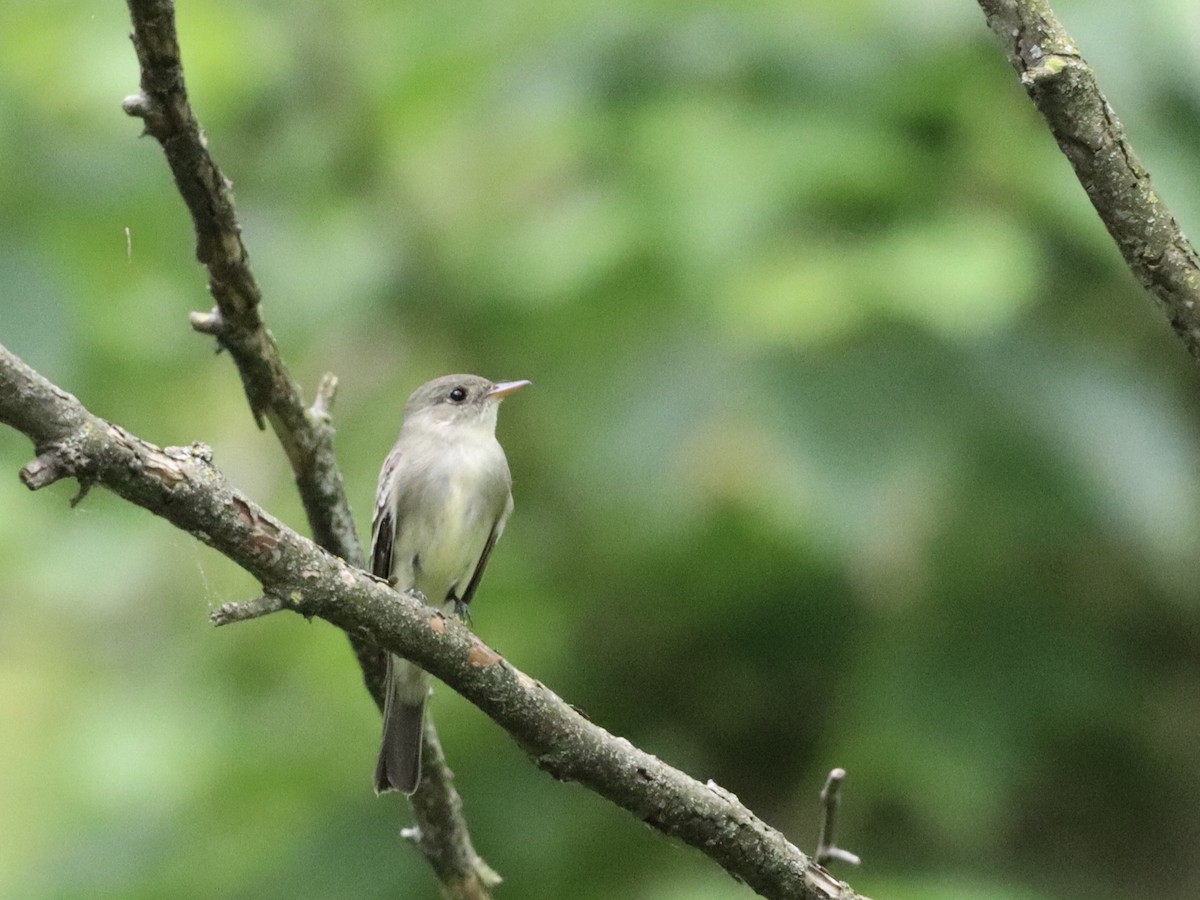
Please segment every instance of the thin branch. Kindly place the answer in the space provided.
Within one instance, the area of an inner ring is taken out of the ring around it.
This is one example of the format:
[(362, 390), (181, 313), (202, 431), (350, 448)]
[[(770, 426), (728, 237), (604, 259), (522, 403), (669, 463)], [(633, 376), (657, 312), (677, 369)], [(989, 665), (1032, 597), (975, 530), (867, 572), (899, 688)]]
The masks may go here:
[(253, 600), (244, 602), (226, 602), (210, 613), (210, 621), (217, 626), (221, 626), (246, 621), (264, 616), (286, 608), (286, 599), (274, 594), (266, 593)]
[[(192, 312), (191, 325), (197, 332), (215, 337), (219, 346), (229, 352), (238, 369), (249, 404), (259, 426), (269, 421), (290, 462), (315, 542), (359, 568), (365, 568), (365, 560), (333, 449), (334, 430), (330, 415), (337, 379), (328, 373), (321, 381), (313, 407), (306, 411), (300, 388), (285, 367), (274, 339), (260, 316), (261, 291), (251, 270), (229, 182), (208, 151), (207, 141), (188, 100), (171, 0), (127, 0), (134, 28), (133, 40), (141, 70), (141, 91), (125, 100), (124, 111), (143, 120), (146, 132), (158, 140), (195, 225), (197, 258), (206, 266), (216, 308), (206, 313)], [(438, 871), (445, 896), (472, 900), (485, 894), (468, 890), (484, 865), (471, 848), (471, 840), (440, 744), (424, 748), (422, 783), (413, 807), (420, 831), (449, 841), (440, 859), (471, 861), (458, 873)], [(373, 644), (351, 633), (349, 638), (367, 687), (380, 709), (383, 704), (386, 656)], [(454, 816), (435, 820), (428, 815), (454, 810)], [(438, 744), (430, 715), (427, 733)]]
[(133, 41), (141, 69), (141, 92), (125, 99), (123, 107), (128, 115), (142, 119), (146, 133), (158, 140), (195, 226), (197, 259), (206, 267), (216, 308), (211, 313), (193, 313), (190, 320), (197, 331), (214, 336), (236, 363), (252, 412), (260, 427), (269, 421), (290, 460), (316, 541), (361, 568), (366, 563), (332, 448), (333, 430), (327, 417), (308, 416), (300, 389), (284, 365), (277, 345), (260, 316), (261, 291), (251, 269), (233, 199), (232, 186), (208, 151), (207, 141), (188, 100), (174, 19), (174, 4), (168, 0), (128, 0), (134, 30)]
[(837, 846), (835, 834), (837, 813), (840, 802), (840, 792), (846, 773), (844, 769), (834, 768), (828, 775), (820, 796), (823, 813), (815, 859), (821, 866), (834, 860), (857, 866), (862, 862), (857, 855)]
[(301, 390), (284, 365), (277, 344), (260, 316), (261, 291), (251, 268), (233, 198), (232, 186), (209, 152), (206, 139), (188, 100), (174, 19), (174, 4), (168, 0), (127, 0), (134, 29), (133, 40), (141, 70), (141, 91), (123, 101), (125, 113), (143, 120), (145, 131), (159, 142), (195, 226), (197, 259), (208, 269), (209, 288), (217, 307), (210, 313), (192, 313), (191, 324), (198, 332), (214, 336), (236, 363), (252, 413), (260, 427), (269, 421), (289, 458), (317, 542), (356, 565), (366, 564), (332, 448), (333, 429), (327, 419), (307, 416)]
[(560, 780), (576, 781), (617, 804), (650, 826), (696, 848), (765, 897), (810, 900), (849, 900), (859, 897), (724, 790), (698, 782), (587, 720), (545, 686), (516, 669), (463, 625), (436, 613), (305, 539), (228, 486), (205, 447), (159, 448), (101, 419), (0, 346), (0, 419), (31, 437), (40, 458), (50, 453), (60, 474), (94, 482), (168, 520), (229, 558), (259, 580), (267, 594), (284, 599), (286, 607), (308, 617), (319, 617), (352, 634), (416, 662), (474, 704), (507, 731), (541, 768)]
[(1003, 44), (1009, 60), (1072, 167), (1134, 276), (1156, 299), (1190, 354), (1200, 361), (1200, 260), (1167, 206), (1160, 200), (1147, 172), (1137, 158), (1116, 115), (1099, 88), (1094, 73), (1045, 0), (978, 0), (989, 26)]
[[(499, 885), (502, 879), (475, 851), (463, 815), (460, 796), (451, 784), (431, 786), (430, 790), (418, 790), (411, 798), (419, 825), (402, 831), (402, 836), (413, 843), (429, 863), (442, 883), (453, 885), (454, 897), (482, 900), (491, 896), (491, 889)], [(427, 717), (425, 724), (423, 754), (433, 755), (432, 765), (424, 761), (422, 779), (453, 779), (453, 774), (445, 762), (443, 750), (436, 730)]]
[(338, 378), (332, 373), (326, 373), (319, 382), (315, 400), (308, 413), (314, 421), (330, 423), (332, 406), (335, 399), (338, 386)]

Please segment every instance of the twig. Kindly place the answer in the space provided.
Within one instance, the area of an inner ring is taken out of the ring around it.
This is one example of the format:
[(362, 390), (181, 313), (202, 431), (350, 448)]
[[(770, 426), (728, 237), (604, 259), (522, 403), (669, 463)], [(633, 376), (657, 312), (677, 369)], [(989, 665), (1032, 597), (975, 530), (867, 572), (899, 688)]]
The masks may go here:
[[(300, 389), (282, 361), (277, 344), (260, 317), (261, 292), (249, 264), (229, 182), (210, 155), (206, 139), (188, 101), (171, 0), (127, 0), (134, 29), (133, 39), (141, 69), (141, 91), (125, 100), (124, 111), (143, 120), (146, 132), (159, 141), (194, 224), (198, 258), (208, 269), (210, 291), (217, 305), (210, 313), (193, 312), (189, 320), (197, 332), (215, 337), (220, 348), (228, 350), (238, 369), (251, 410), (259, 427), (269, 421), (290, 462), (315, 542), (360, 569), (366, 564), (332, 446), (334, 432), (329, 412), (338, 381), (328, 373), (320, 383), (312, 409), (306, 411)], [(465, 858), (458, 848), (472, 845), (463, 816), (433, 820), (427, 815), (462, 807), (443, 755), (427, 744), (423, 758), (423, 779), (412, 808), (423, 833), (444, 837), (449, 843), (442, 857), (453, 861)], [(387, 657), (372, 643), (350, 633), (349, 638), (368, 690), (382, 710)], [(471, 850), (472, 864), (458, 873), (439, 873), (445, 897), (472, 900), (485, 894), (464, 892), (459, 886), (472, 884), (479, 865), (486, 867)], [(431, 716), (427, 733), (437, 739)]]
[(195, 227), (197, 259), (207, 268), (209, 288), (217, 307), (212, 312), (191, 314), (192, 326), (199, 332), (214, 336), (236, 363), (252, 413), (260, 427), (269, 421), (289, 458), (316, 542), (361, 568), (366, 563), (332, 448), (333, 430), (327, 418), (308, 416), (300, 389), (284, 365), (277, 345), (260, 316), (261, 296), (242, 237), (230, 183), (208, 151), (207, 140), (188, 101), (171, 0), (128, 0), (134, 30), (133, 39), (141, 70), (141, 91), (123, 101), (125, 112), (143, 120), (146, 133), (158, 140)]
[(505, 729), (541, 768), (560, 780), (576, 781), (631, 812), (641, 821), (698, 849), (765, 897), (807, 900), (851, 900), (858, 897), (725, 791), (711, 789), (587, 720), (545, 686), (517, 670), (460, 623), (431, 613), (428, 608), (327, 552), (282, 524), (228, 485), (202, 448), (158, 448), (91, 414), (75, 398), (57, 388), (0, 345), (0, 419), (31, 437), (39, 456), (54, 454), (61, 475), (87, 479), (158, 515), (213, 547), (259, 580), (266, 593), (288, 598), (288, 607), (303, 615), (319, 617), (380, 647), (410, 659), (457, 691)]
[(322, 422), (330, 422), (332, 406), (335, 399), (338, 386), (338, 377), (332, 373), (325, 373), (319, 382), (314, 402), (309, 411), (311, 417), (315, 420)]
[[(463, 818), (461, 799), (452, 785), (438, 785), (429, 790), (418, 791), (411, 797), (419, 825), (401, 832), (402, 837), (412, 842), (427, 860), (443, 884), (453, 884), (455, 897), (479, 899), (490, 897), (491, 889), (499, 885), (502, 879), (475, 851)], [(454, 778), (445, 761), (443, 751), (436, 731), (427, 718), (425, 725), (423, 753), (434, 755), (433, 766), (423, 762), (423, 779)]]
[(856, 866), (862, 862), (856, 854), (836, 846), (835, 839), (836, 816), (840, 802), (840, 789), (846, 774), (845, 769), (835, 768), (828, 775), (824, 786), (820, 794), (823, 812), (817, 849), (814, 857), (817, 863), (823, 865), (832, 861), (844, 862)]
[(1190, 354), (1200, 361), (1200, 260), (1167, 206), (1160, 200), (1147, 172), (1135, 154), (1116, 115), (1099, 88), (1094, 73), (1045, 0), (978, 0), (989, 26), (1003, 44), (1009, 60), (1020, 76), (1020, 81), (1045, 120), (1134, 276), (1155, 298)]
[(264, 594), (254, 600), (242, 602), (226, 602), (210, 613), (210, 620), (214, 625), (219, 626), (255, 619), (286, 608), (287, 604), (284, 598), (274, 594)]

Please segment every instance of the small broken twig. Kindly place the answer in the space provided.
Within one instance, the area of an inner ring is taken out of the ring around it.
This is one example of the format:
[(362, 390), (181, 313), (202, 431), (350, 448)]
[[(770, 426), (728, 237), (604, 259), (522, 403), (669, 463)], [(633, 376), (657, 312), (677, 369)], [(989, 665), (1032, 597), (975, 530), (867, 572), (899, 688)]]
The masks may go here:
[(841, 768), (836, 768), (830, 771), (820, 795), (823, 810), (823, 814), (817, 847), (814, 857), (818, 864), (823, 865), (833, 860), (858, 866), (862, 861), (856, 854), (836, 846), (835, 839), (835, 829), (836, 815), (840, 801), (840, 789), (847, 772)]

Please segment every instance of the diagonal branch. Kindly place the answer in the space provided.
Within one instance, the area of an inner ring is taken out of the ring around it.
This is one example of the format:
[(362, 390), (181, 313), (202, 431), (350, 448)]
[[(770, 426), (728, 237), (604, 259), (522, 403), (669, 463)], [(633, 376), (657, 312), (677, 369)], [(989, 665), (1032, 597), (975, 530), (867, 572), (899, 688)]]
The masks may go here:
[(188, 101), (171, 0), (128, 0), (134, 28), (133, 40), (141, 69), (141, 91), (123, 101), (127, 114), (143, 119), (145, 131), (160, 143), (176, 184), (190, 212), (195, 227), (197, 259), (206, 267), (216, 308), (210, 313), (192, 315), (193, 328), (216, 338), (219, 346), (229, 352), (237, 367), (252, 411), (261, 428), (266, 419), (275, 431), (296, 474), (298, 487), (317, 542), (361, 568), (365, 562), (332, 448), (333, 429), (328, 419), (328, 405), (306, 411), (300, 388), (285, 367), (276, 342), (260, 316), (261, 291), (251, 269), (234, 204), (231, 185), (209, 153), (205, 137)]
[(1135, 154), (1116, 115), (1099, 88), (1094, 73), (1045, 0), (978, 0), (990, 28), (1002, 42), (1009, 60), (1072, 167), (1134, 276), (1155, 298), (1192, 357), (1200, 361), (1200, 260), (1167, 206), (1160, 200), (1147, 172)]
[[(329, 414), (337, 379), (326, 374), (311, 410), (305, 408), (301, 390), (284, 365), (277, 345), (260, 314), (261, 292), (252, 271), (233, 200), (231, 185), (208, 151), (207, 142), (188, 100), (171, 0), (127, 0), (134, 28), (133, 40), (141, 70), (141, 91), (125, 100), (124, 111), (143, 120), (146, 132), (158, 140), (195, 226), (197, 259), (206, 267), (216, 308), (209, 313), (194, 313), (190, 319), (196, 331), (214, 336), (235, 362), (258, 427), (269, 421), (290, 461), (313, 536), (318, 544), (360, 569), (366, 564), (333, 450), (334, 431)], [(460, 801), (429, 717), (423, 781), (413, 805), (418, 831), (425, 836), (419, 845), (437, 875), (447, 897), (486, 898), (497, 876), (475, 852)], [(350, 633), (349, 637), (371, 695), (382, 709), (386, 657), (374, 644)]]
[(401, 831), (402, 836), (411, 841), (426, 859), (444, 887), (444, 896), (472, 900), (484, 900), (502, 879), (474, 850), (469, 840), (463, 841), (453, 832), (462, 818), (460, 795), (450, 782), (454, 775), (446, 763), (440, 740), (431, 720), (427, 715), (424, 724), (422, 780), (436, 782), (427, 786), (423, 785), (410, 797), (417, 825)]
[(317, 616), (352, 634), (416, 662), (469, 700), (505, 729), (541, 768), (560, 780), (576, 781), (612, 801), (662, 833), (690, 844), (765, 897), (807, 900), (855, 900), (859, 895), (819, 866), (727, 792), (712, 783), (702, 784), (587, 720), (545, 686), (516, 669), (460, 623), (446, 619), (292, 531), (227, 484), (204, 446), (161, 449), (90, 413), (75, 398), (48, 382), (0, 345), (0, 420), (30, 436), (38, 454), (36, 480), (27, 465), (22, 477), (34, 488), (67, 476), (100, 485), (162, 517), (206, 543), (252, 574), (280, 605), (309, 617)]

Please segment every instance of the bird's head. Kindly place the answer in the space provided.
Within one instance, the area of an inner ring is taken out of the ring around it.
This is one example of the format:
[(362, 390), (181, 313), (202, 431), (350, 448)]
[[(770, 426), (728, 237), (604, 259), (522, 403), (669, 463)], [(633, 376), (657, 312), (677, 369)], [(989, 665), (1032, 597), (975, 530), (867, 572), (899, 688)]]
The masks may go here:
[(495, 427), (499, 402), (506, 396), (531, 384), (528, 380), (493, 382), (478, 375), (456, 374), (436, 378), (417, 388), (410, 397), (405, 408), (405, 422), (435, 425), (457, 424)]

